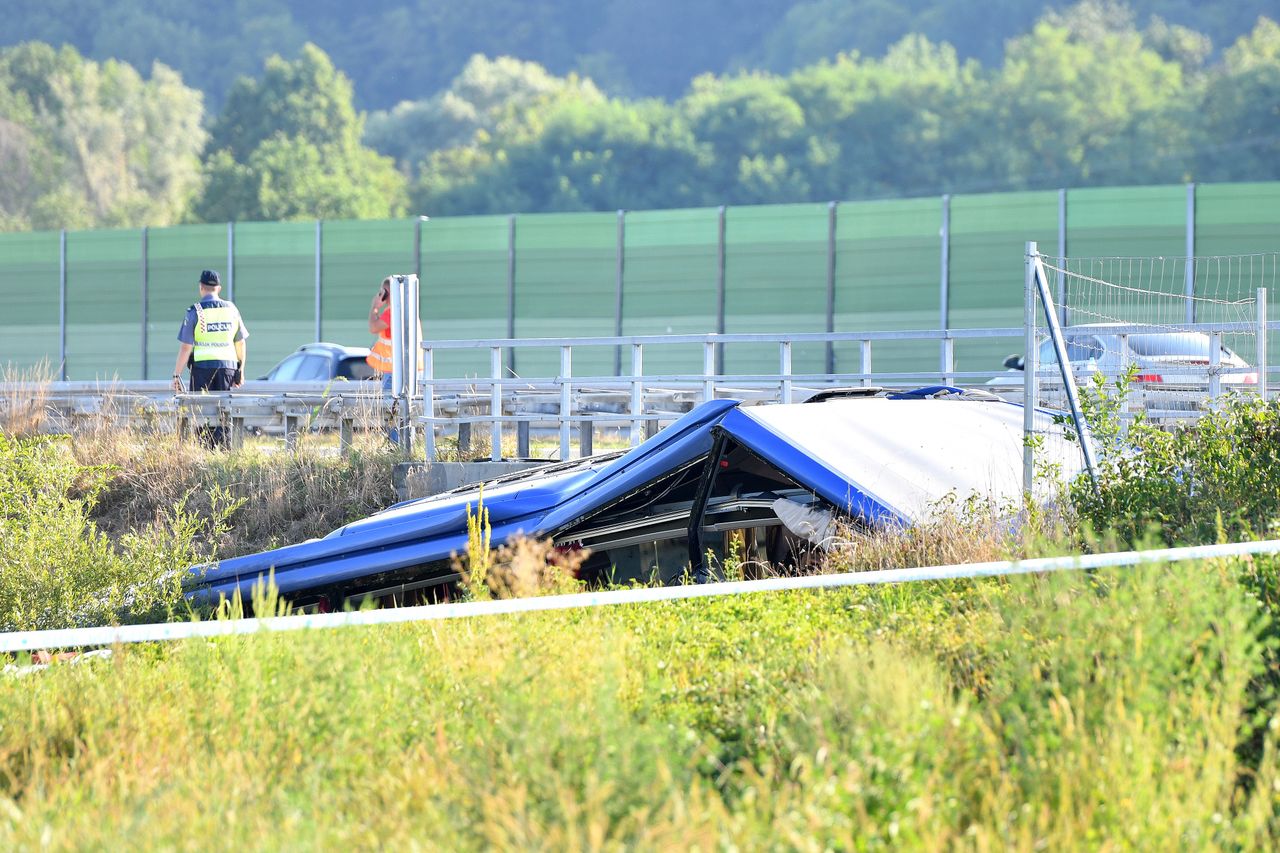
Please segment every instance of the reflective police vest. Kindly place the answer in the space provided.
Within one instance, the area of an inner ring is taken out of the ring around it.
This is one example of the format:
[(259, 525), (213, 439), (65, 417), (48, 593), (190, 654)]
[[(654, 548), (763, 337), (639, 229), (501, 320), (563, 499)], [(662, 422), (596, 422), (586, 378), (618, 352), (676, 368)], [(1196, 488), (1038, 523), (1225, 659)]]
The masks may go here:
[(194, 331), (193, 361), (197, 363), (204, 361), (219, 361), (238, 362), (234, 341), (240, 325), (240, 316), (234, 305), (225, 302), (215, 307), (205, 307), (198, 303), (194, 306), (197, 313), (197, 321)]

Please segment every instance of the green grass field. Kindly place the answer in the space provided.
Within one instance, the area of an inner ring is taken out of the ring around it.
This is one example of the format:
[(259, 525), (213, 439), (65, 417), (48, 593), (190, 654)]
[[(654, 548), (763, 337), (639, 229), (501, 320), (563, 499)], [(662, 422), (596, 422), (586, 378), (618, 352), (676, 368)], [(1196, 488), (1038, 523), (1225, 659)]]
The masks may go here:
[(1273, 846), (1278, 792), (1274, 709), (1250, 686), (1266, 675), (1267, 621), (1235, 564), (1200, 564), (1092, 574), (830, 593), (778, 594), (653, 606), (121, 648), (110, 662), (59, 666), (22, 678), (0, 678), (0, 848), (190, 848), (592, 849), (874, 849), (878, 848), (1197, 849)]
[[(1035, 577), (752, 596), (593, 610), (121, 647), (108, 659), (0, 676), (0, 849), (800, 849), (1273, 849), (1280, 843), (1280, 559), (1257, 558)], [(367, 447), (354, 454), (198, 454), (165, 438), (110, 433), (38, 440), (0, 429), (0, 620), (3, 630), (185, 616), (172, 568), (209, 554), (249, 551), (330, 527), (388, 502), (390, 456)], [(1053, 518), (1032, 514), (1034, 535), (1011, 536), (1005, 522), (960, 517), (893, 536), (859, 536), (831, 556), (826, 570), (853, 570), (1144, 544), (1176, 544), (1273, 535), (1280, 511), (1280, 406), (1241, 403), (1181, 433), (1130, 433), (1143, 452), (1111, 455), (1098, 491), (1076, 484)], [(538, 557), (525, 588), (538, 592), (561, 583)]]

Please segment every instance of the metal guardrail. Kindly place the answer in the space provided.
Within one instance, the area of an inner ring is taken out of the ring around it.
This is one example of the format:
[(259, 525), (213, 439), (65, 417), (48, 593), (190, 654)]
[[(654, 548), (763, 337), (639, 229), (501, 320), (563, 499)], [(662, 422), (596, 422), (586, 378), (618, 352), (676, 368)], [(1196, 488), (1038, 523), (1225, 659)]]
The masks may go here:
[[(1022, 380), (1007, 385), (989, 384), (1001, 370), (963, 371), (955, 370), (956, 341), (1006, 338), (1018, 349), (1025, 333), (1021, 327), (1002, 328), (777, 334), (723, 334), (424, 341), (420, 394), (405, 400), (385, 397), (374, 382), (292, 383), (247, 382), (235, 392), (174, 395), (165, 381), (0, 383), (0, 406), (15, 395), (38, 393), (55, 417), (55, 429), (109, 411), (119, 418), (155, 422), (171, 418), (174, 426), (219, 422), (230, 427), (235, 442), (249, 429), (281, 434), (291, 447), (300, 431), (311, 428), (337, 430), (344, 449), (357, 428), (380, 429), (392, 421), (402, 426), (424, 424), (424, 457), (435, 460), (437, 434), (452, 428), (466, 447), (474, 426), (490, 426), (490, 458), (501, 459), (504, 429), (515, 427), (517, 456), (528, 457), (531, 428), (556, 430), (561, 458), (569, 458), (575, 430), (581, 455), (591, 455), (596, 427), (611, 426), (624, 430), (632, 446), (702, 401), (728, 396), (756, 402), (798, 401), (826, 388), (855, 386), (916, 387), (930, 383), (974, 387), (1018, 398)], [(861, 371), (837, 373), (798, 373), (793, 370), (792, 351), (797, 344), (858, 344)], [(937, 370), (911, 372), (874, 370), (876, 346), (885, 342), (937, 342)], [(726, 374), (717, 371), (724, 347), (764, 344), (777, 346), (776, 373)], [(703, 371), (689, 374), (645, 373), (645, 355), (655, 348), (701, 346)], [(629, 350), (630, 372), (624, 375), (574, 376), (574, 351), (603, 349)], [(553, 377), (515, 377), (506, 368), (506, 352), (538, 348), (558, 350), (561, 367)], [(435, 376), (437, 353), (476, 349), (490, 351), (489, 377)], [(1221, 375), (1237, 371), (1219, 366), (1179, 369), (1185, 373), (1204, 370), (1210, 389), (1221, 390)], [(1242, 330), (1232, 324), (1196, 324), (1193, 330), (1216, 336)], [(1118, 334), (1150, 332), (1149, 326), (1115, 327)], [(1266, 324), (1280, 330), (1280, 321)]]

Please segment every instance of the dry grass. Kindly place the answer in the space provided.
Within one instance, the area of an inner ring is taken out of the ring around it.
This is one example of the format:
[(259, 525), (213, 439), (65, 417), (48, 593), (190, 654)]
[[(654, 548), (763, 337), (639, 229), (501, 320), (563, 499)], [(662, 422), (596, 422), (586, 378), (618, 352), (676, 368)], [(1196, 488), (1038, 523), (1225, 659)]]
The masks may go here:
[(12, 436), (27, 436), (39, 434), (43, 428), (47, 417), (46, 405), (48, 385), (54, 378), (53, 369), (48, 363), (43, 361), (34, 367), (18, 369), (7, 365), (0, 371), (0, 430)]

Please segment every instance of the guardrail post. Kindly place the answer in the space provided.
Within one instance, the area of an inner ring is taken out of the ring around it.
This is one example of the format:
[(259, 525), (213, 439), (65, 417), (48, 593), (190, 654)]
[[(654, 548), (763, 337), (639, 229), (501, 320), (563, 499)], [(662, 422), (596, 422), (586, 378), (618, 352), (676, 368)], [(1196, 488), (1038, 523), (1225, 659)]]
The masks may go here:
[(516, 454), (519, 459), (527, 459), (531, 458), (530, 441), (530, 422), (526, 419), (522, 418), (516, 423), (517, 443), (517, 447)]
[(351, 451), (354, 438), (354, 426), (352, 417), (349, 411), (344, 408), (340, 414), (339, 435), (339, 443), (340, 453), (345, 455)]
[(245, 419), (243, 416), (233, 415), (230, 419), (230, 448), (237, 450), (242, 448), (244, 443), (245, 427)]
[(642, 432), (644, 405), (643, 372), (643, 344), (632, 344), (631, 373), (632, 377), (630, 409), (632, 417), (629, 442), (632, 447), (638, 446), (642, 441)]
[(704, 344), (703, 388), (702, 401), (706, 402), (715, 399), (715, 376), (717, 343), (713, 340), (714, 336), (710, 336)]
[(792, 372), (792, 346), (790, 341), (780, 341), (779, 345), (780, 365), (780, 401), (787, 404), (792, 403), (792, 382), (791, 378)]
[(954, 384), (952, 375), (955, 371), (955, 340), (949, 336), (945, 336), (942, 342), (942, 362), (943, 384), (949, 386)]
[[(491, 460), (496, 462), (502, 460), (502, 420), (502, 352), (500, 347), (490, 347), (492, 381), (490, 393), (491, 439)], [(459, 440), (461, 444), (461, 432)]]
[(864, 388), (872, 386), (872, 373), (873, 369), (872, 358), (872, 341), (868, 339), (860, 341), (860, 371), (862, 375), (861, 384)]
[(561, 393), (559, 415), (560, 457), (562, 461), (570, 459), (571, 450), (570, 443), (572, 404), (572, 390), (571, 386), (572, 366), (572, 347), (562, 345), (560, 349), (561, 355), (560, 377), (561, 385)]
[(285, 412), (285, 445), (287, 450), (292, 451), (296, 450), (298, 446), (300, 425), (301, 418), (297, 414)]
[(579, 418), (579, 456), (584, 458), (593, 455), (593, 442), (594, 422), (588, 417)]

